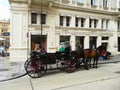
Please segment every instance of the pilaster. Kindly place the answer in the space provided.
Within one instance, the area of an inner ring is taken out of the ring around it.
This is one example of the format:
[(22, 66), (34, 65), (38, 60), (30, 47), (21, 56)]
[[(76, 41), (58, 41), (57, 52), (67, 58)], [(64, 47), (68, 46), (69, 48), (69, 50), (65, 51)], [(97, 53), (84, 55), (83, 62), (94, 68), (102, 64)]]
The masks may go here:
[(85, 36), (84, 43), (84, 49), (89, 48), (89, 36)]
[(50, 52), (55, 52), (56, 50), (56, 45), (55, 41), (56, 43), (55, 37), (56, 39), (55, 34), (55, 17), (51, 12), (49, 15), (49, 23), (48, 23), (50, 27), (49, 30), (47, 40), (47, 51)]
[[(15, 4), (11, 4), (11, 24), (10, 29), (11, 27), (10, 34), (11, 32), (10, 41), (10, 61), (25, 61), (27, 57), (27, 50), (26, 52), (28, 44), (27, 41), (28, 24), (28, 7), (25, 6), (27, 6), (26, 4), (14, 3)], [(20, 58), (22, 58), (22, 60), (20, 60), (18, 59)], [(22, 8), (21, 10), (19, 9)], [(15, 59), (16, 57), (17, 59)]]
[(98, 36), (97, 39), (97, 47), (101, 45), (101, 36)]
[(73, 52), (75, 49), (75, 35), (71, 35), (70, 42), (70, 44)]

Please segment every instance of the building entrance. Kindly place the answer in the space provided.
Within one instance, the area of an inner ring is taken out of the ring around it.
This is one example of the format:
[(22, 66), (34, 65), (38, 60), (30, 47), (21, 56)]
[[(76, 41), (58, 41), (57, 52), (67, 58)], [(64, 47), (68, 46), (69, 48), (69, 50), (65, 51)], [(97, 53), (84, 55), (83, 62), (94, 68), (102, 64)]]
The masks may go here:
[(70, 36), (60, 36), (60, 48), (63, 47), (65, 48), (66, 47), (69, 45), (70, 45)]
[(76, 49), (81, 49), (79, 48), (84, 49), (84, 36), (76, 36), (76, 42), (75, 46), (76, 44)]
[(89, 48), (94, 49), (96, 48), (97, 44), (96, 45), (97, 39), (97, 37), (93, 36), (91, 36), (90, 39), (89, 43), (90, 43), (89, 47), (90, 46)]
[(120, 37), (118, 37), (118, 50), (120, 53)]
[[(39, 35), (31, 35), (31, 50), (35, 50), (35, 48), (40, 48), (41, 46), (40, 47), (41, 40), (41, 36)], [(42, 49), (46, 50), (47, 48), (47, 36), (46, 35), (42, 35)]]

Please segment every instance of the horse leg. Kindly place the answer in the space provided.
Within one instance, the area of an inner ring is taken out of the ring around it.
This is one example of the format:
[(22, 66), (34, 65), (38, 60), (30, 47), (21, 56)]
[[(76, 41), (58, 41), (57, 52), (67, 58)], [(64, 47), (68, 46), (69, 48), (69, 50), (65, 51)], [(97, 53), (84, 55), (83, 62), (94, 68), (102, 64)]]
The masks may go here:
[(89, 60), (89, 66), (91, 69), (91, 57)]
[(98, 60), (97, 58), (96, 61), (96, 67), (97, 69)]
[(87, 58), (84, 58), (84, 69), (85, 69), (89, 70), (88, 69), (87, 60), (88, 62)]
[(86, 58), (83, 58), (83, 61), (84, 69), (86, 69)]
[(95, 68), (95, 58), (93, 58), (93, 68)]
[(89, 66), (88, 63), (90, 59), (91, 58), (87, 58), (86, 61), (86, 69), (89, 70)]

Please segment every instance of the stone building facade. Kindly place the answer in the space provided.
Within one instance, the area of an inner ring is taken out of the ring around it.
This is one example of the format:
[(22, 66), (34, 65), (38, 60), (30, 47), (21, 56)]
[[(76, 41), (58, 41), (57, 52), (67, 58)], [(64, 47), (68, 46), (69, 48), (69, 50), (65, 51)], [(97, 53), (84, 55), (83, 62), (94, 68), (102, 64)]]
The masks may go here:
[[(22, 60), (25, 61), (31, 51), (35, 46), (35, 44), (39, 44), (41, 40), (41, 32), (42, 34), (42, 47), (48, 52), (55, 52), (59, 49), (61, 41), (62, 42), (69, 41), (73, 51), (74, 49), (75, 51), (77, 45), (79, 44), (82, 48), (95, 48), (102, 44), (106, 45), (106, 50), (110, 51), (111, 53), (115, 55), (120, 53), (120, 17), (119, 6), (120, 0), (9, 0), (11, 6), (10, 11), (11, 9), (11, 28), (10, 51), (10, 55), (11, 61), (17, 60), (20, 61)], [(41, 4), (42, 6), (42, 13), (41, 12)], [(23, 59), (19, 60), (18, 57)], [(42, 29), (41, 27), (41, 22), (42, 23)], [(12, 58), (16, 58), (16, 60), (14, 59)]]
[(8, 52), (9, 52), (9, 48), (10, 38), (10, 20), (0, 20), (0, 46), (5, 46)]

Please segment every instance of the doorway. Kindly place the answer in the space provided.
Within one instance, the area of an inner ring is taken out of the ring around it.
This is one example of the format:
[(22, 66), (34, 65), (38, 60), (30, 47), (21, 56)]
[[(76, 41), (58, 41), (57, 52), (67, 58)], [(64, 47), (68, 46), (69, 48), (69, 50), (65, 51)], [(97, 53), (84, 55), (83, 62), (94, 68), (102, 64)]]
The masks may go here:
[(120, 53), (120, 37), (118, 37), (118, 50)]
[(81, 49), (79, 48), (84, 49), (84, 36), (76, 36), (76, 41), (75, 46), (76, 44), (76, 49)]
[(90, 46), (89, 48), (94, 49), (96, 48), (97, 44), (96, 45), (97, 39), (97, 37), (93, 36), (91, 36), (90, 38), (89, 45), (90, 43), (89, 47)]
[(42, 35), (42, 46), (40, 46), (41, 40), (41, 35), (31, 35), (31, 50), (34, 50), (35, 46), (39, 47), (45, 50), (46, 52), (47, 48), (47, 35)]

